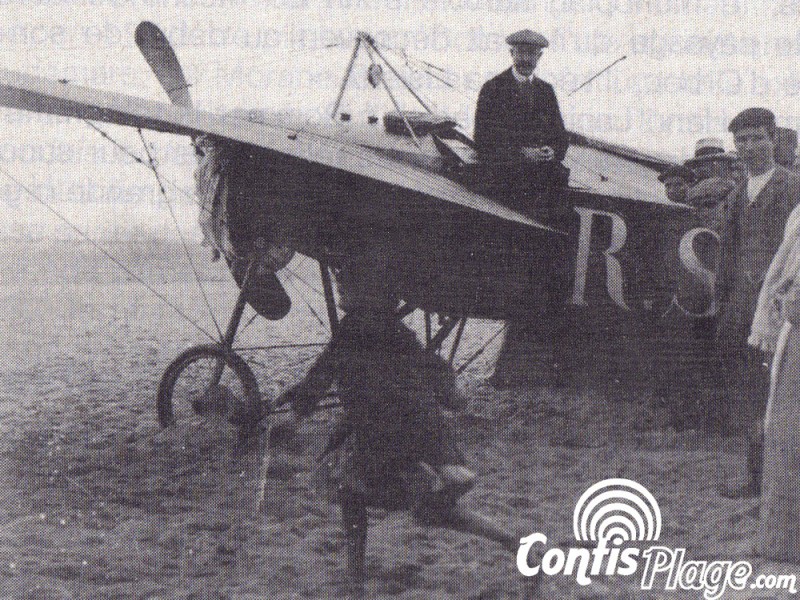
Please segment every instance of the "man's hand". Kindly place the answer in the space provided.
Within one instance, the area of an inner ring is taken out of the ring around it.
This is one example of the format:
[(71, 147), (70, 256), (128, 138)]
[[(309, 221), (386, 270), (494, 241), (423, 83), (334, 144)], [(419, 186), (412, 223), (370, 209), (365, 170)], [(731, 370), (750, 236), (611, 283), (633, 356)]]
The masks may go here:
[(544, 147), (534, 148), (527, 147), (522, 149), (522, 152), (526, 159), (536, 162), (545, 162), (553, 160), (554, 156), (554, 150), (548, 146), (542, 146)]

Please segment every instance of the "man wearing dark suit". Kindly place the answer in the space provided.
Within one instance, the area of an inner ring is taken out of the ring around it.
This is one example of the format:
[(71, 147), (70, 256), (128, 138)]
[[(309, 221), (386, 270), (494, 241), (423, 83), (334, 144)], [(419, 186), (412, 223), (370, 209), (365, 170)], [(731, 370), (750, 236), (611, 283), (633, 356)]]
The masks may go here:
[(546, 169), (553, 163), (559, 163), (565, 156), (568, 144), (568, 137), (552, 85), (536, 77), (534, 71), (543, 51), (549, 44), (545, 37), (529, 30), (523, 30), (507, 36), (513, 63), (512, 67), (494, 77), (483, 85), (478, 98), (475, 120), (475, 139), (479, 152), (487, 161), (512, 164), (522, 162), (535, 163)]
[(769, 391), (769, 373), (767, 365), (774, 348), (753, 349), (746, 344), (760, 289), (770, 263), (780, 244), (789, 214), (800, 201), (800, 178), (774, 162), (776, 129), (774, 113), (764, 108), (751, 108), (743, 111), (732, 120), (729, 126), (739, 156), (746, 166), (748, 176), (726, 198), (721, 234), (721, 252), (717, 288), (720, 310), (716, 336), (717, 349), (721, 358), (726, 424), (729, 431), (744, 430), (749, 436), (748, 465), (749, 477), (743, 488), (723, 490), (726, 495), (755, 495), (760, 493), (761, 459), (761, 427)]
[[(557, 193), (540, 193), (540, 189), (567, 184), (568, 171), (561, 163), (567, 151), (568, 137), (553, 88), (533, 73), (548, 41), (543, 35), (524, 29), (507, 37), (513, 65), (484, 84), (479, 95), (475, 117), (475, 140), (482, 163), (485, 185), (491, 186), (493, 195), (505, 203), (551, 224), (563, 216)], [(547, 320), (534, 319), (535, 311), (541, 300), (534, 291), (515, 301), (516, 316), (510, 320), (504, 346), (499, 356), (494, 375), (488, 380), (494, 387), (504, 387), (532, 382), (537, 379), (535, 364), (540, 361), (543, 348), (550, 375), (557, 377), (561, 359), (555, 355), (554, 346), (564, 306), (562, 278), (554, 277), (547, 290), (549, 307)]]

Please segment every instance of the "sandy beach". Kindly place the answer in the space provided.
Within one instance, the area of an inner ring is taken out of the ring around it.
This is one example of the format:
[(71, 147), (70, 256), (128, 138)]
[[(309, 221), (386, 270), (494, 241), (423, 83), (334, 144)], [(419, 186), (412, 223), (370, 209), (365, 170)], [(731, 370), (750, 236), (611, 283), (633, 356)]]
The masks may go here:
[[(238, 447), (230, 426), (194, 418), (162, 431), (156, 420), (155, 391), (164, 368), (183, 349), (209, 339), (85, 242), (4, 239), (0, 266), (0, 365), (0, 598), (50, 599), (195, 598), (342, 598), (346, 558), (337, 510), (319, 490), (316, 459), (334, 414), (324, 410), (305, 423), (290, 448), (273, 452), (264, 510), (256, 511), (261, 455)], [(750, 560), (757, 570), (792, 573), (792, 565), (766, 565), (751, 553), (759, 502), (724, 499), (715, 491), (720, 482), (745, 476), (742, 440), (659, 426), (643, 426), (645, 413), (654, 410), (648, 398), (630, 396), (576, 398), (569, 389), (541, 387), (499, 392), (485, 384), (499, 346), (495, 341), (458, 379), (470, 398), (467, 411), (454, 417), (463, 449), (481, 478), (464, 502), (520, 532), (545, 531), (553, 544), (571, 544), (573, 508), (583, 491), (602, 478), (625, 477), (641, 483), (658, 499), (664, 519), (660, 544), (685, 548), (692, 559)], [(490, 542), (447, 531), (416, 526), (406, 513), (373, 513), (367, 555), (370, 598), (498, 599), (524, 597), (526, 581), (516, 569), (514, 557)], [(214, 327), (178, 244), (148, 240), (110, 245), (109, 250), (182, 311), (197, 318), (199, 327), (213, 334)], [(311, 288), (319, 289), (316, 262), (295, 260), (287, 289), (295, 302), (291, 314), (278, 324), (256, 319), (239, 337), (244, 346), (291, 342), (325, 343), (324, 302)], [(542, 598), (700, 598), (700, 593), (641, 591), (637, 577), (595, 577), (593, 586), (583, 587), (568, 576), (544, 578)], [(272, 398), (303, 375), (318, 347), (247, 353), (264, 397)], [(203, 284), (222, 328), (235, 299), (236, 288), (223, 263), (210, 263), (207, 250), (192, 246)], [(501, 323), (469, 323), (456, 363), (467, 358), (501, 327)], [(746, 597), (784, 597), (779, 594), (750, 592)], [(421, 316), (412, 314), (408, 322), (421, 328)]]

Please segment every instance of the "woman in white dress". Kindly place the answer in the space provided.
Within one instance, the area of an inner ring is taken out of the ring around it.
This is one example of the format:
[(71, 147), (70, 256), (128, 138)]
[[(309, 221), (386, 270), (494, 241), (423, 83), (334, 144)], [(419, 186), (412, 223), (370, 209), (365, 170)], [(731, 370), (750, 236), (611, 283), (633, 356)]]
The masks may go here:
[(773, 560), (800, 563), (800, 207), (796, 207), (787, 221), (783, 241), (770, 266), (760, 293), (748, 343), (767, 352), (775, 352), (772, 363), (770, 392), (764, 424), (765, 428), (761, 520), (756, 542), (757, 553)]

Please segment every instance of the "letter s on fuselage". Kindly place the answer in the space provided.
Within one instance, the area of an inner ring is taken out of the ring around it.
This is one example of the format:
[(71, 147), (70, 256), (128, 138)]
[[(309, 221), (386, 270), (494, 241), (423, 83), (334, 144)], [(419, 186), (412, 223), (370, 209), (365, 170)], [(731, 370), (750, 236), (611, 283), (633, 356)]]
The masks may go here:
[[(581, 306), (589, 306), (586, 296), (586, 285), (589, 274), (592, 233), (594, 218), (606, 218), (611, 220), (611, 237), (609, 245), (602, 253), (605, 258), (606, 276), (606, 290), (611, 300), (623, 309), (630, 310), (623, 295), (624, 279), (621, 261), (615, 256), (624, 247), (628, 236), (628, 228), (622, 216), (612, 212), (585, 207), (575, 206), (574, 210), (578, 213), (580, 221), (575, 261), (574, 285), (569, 304)], [(671, 303), (675, 305), (686, 315), (692, 317), (709, 317), (716, 314), (717, 308), (714, 298), (715, 271), (707, 267), (696, 254), (694, 246), (695, 239), (701, 234), (710, 234), (719, 243), (719, 235), (712, 230), (704, 227), (695, 227), (683, 234), (677, 248), (681, 271), (678, 278), (690, 277), (698, 281), (701, 291), (698, 295), (704, 299), (709, 298), (707, 308), (701, 313), (692, 312), (680, 305), (677, 291), (673, 293)]]

